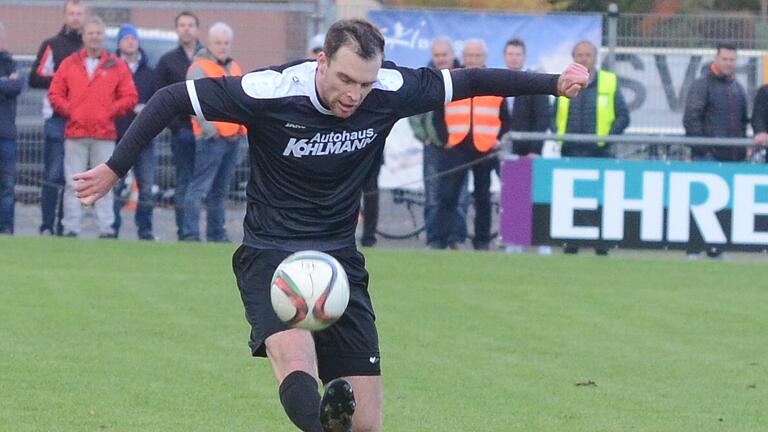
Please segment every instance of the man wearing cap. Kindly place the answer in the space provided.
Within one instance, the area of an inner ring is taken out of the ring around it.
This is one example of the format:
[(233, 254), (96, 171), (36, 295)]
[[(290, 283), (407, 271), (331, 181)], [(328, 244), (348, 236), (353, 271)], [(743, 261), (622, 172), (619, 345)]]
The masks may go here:
[[(62, 222), (66, 236), (76, 237), (80, 234), (82, 209), (79, 199), (74, 194), (75, 181), (73, 174), (106, 161), (114, 148), (117, 135), (114, 120), (134, 110), (138, 97), (130, 72), (125, 62), (107, 52), (104, 46), (104, 23), (100, 18), (93, 16), (86, 20), (83, 29), (84, 48), (68, 57), (62, 62), (55, 74), (49, 90), (49, 100), (56, 114), (67, 120), (64, 132), (65, 141), (64, 170), (66, 184), (64, 199), (64, 216)], [(114, 220), (113, 201), (111, 193), (106, 195), (102, 203), (95, 206), (100, 238), (115, 238), (112, 226)]]
[[(116, 55), (125, 61), (132, 73), (133, 81), (138, 93), (138, 103), (134, 110), (115, 120), (118, 140), (123, 136), (134, 119), (154, 93), (156, 89), (153, 69), (149, 66), (147, 56), (140, 46), (140, 41), (137, 29), (129, 24), (125, 24), (119, 28), (117, 40), (117, 48)], [(152, 190), (155, 178), (156, 157), (155, 144), (153, 140), (141, 153), (133, 170), (138, 187), (138, 201), (135, 214), (135, 221), (138, 231), (138, 239), (154, 241), (152, 213), (154, 205)], [(112, 226), (116, 237), (119, 233), (121, 222), (120, 212), (126, 201), (123, 197), (127, 186), (132, 186), (123, 182), (118, 183), (114, 190), (115, 196), (114, 208), (115, 220)]]

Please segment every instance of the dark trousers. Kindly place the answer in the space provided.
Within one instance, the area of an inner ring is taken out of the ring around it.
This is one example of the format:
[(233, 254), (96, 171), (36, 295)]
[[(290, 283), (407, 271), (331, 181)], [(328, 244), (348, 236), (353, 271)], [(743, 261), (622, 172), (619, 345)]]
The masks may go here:
[[(466, 181), (467, 171), (472, 170), (474, 182), (474, 189), (473, 193), (475, 212), (473, 245), (475, 249), (488, 249), (490, 242), (491, 210), (491, 196), (490, 192), (491, 174), (496, 168), (498, 164), (498, 158), (494, 157), (486, 158), (489, 153), (480, 153), (472, 149), (466, 149), (462, 146), (445, 150), (439, 164), (441, 172), (453, 171), (441, 178), (438, 187), (438, 193), (439, 201), (436, 219), (437, 241), (442, 242), (448, 239), (451, 225), (450, 221), (459, 206), (461, 190)], [(477, 162), (471, 166), (459, 169), (461, 165)]]
[(0, 234), (13, 234), (14, 230), (15, 200), (16, 158), (17, 143), (15, 139), (5, 138), (0, 138)]
[(44, 167), (43, 184), (41, 190), (41, 204), (42, 222), (39, 229), (41, 233), (46, 230), (53, 234), (61, 235), (63, 228), (61, 221), (63, 214), (63, 195), (65, 182), (64, 175), (64, 131), (66, 122), (64, 118), (55, 115), (45, 121), (44, 126)]
[(180, 240), (189, 241), (200, 241), (199, 221), (201, 208), (205, 203), (206, 211), (206, 240), (212, 242), (220, 242), (229, 241), (225, 228), (226, 216), (226, 203), (231, 187), (232, 180), (239, 160), (240, 144), (240, 138), (232, 140), (222, 138), (202, 139), (197, 139), (194, 172), (185, 195), (185, 199), (183, 203), (184, 215)]
[(424, 214), (426, 241), (427, 245), (434, 248), (444, 248), (451, 244), (463, 244), (467, 238), (466, 218), (469, 202), (469, 195), (466, 180), (461, 189), (458, 207), (447, 223), (449, 224), (447, 238), (438, 240), (437, 219), (439, 199), (438, 192), (439, 184), (442, 180), (440, 173), (440, 160), (446, 150), (430, 145), (425, 145), (423, 153), (423, 170), (425, 199)]
[(375, 165), (370, 171), (363, 187), (363, 203), (362, 207), (363, 221), (363, 230), (361, 240), (362, 246), (373, 246), (376, 242), (376, 237), (375, 235), (377, 227), (379, 215), (379, 196), (378, 179), (381, 167), (381, 163), (375, 163)]
[[(565, 143), (561, 150), (561, 155), (564, 157), (580, 157), (603, 158), (612, 158), (609, 145), (601, 146), (590, 143)], [(579, 249), (578, 247), (566, 244), (563, 249), (564, 254), (574, 255), (578, 253)], [(595, 248), (595, 254), (603, 256), (608, 255), (608, 249), (604, 248)], [(575, 223), (580, 224), (580, 217), (576, 215)]]
[(175, 171), (175, 188), (174, 192), (175, 216), (178, 238), (182, 239), (182, 230), (184, 218), (184, 204), (187, 189), (193, 175), (195, 158), (195, 138), (191, 128), (183, 128), (171, 134), (171, 149), (174, 157)]
[[(716, 162), (718, 161), (712, 153), (703, 153), (705, 154), (697, 153), (699, 154), (693, 153), (691, 159), (694, 162)], [(713, 258), (717, 258), (723, 253), (722, 249), (715, 247), (711, 247), (706, 249), (706, 253), (708, 257)], [(693, 255), (697, 255), (703, 251), (704, 251), (704, 247), (696, 247), (692, 245), (686, 248), (686, 254), (690, 256)]]
[[(154, 141), (142, 151), (133, 168), (134, 175), (138, 186), (138, 201), (135, 216), (135, 221), (138, 231), (138, 237), (142, 239), (149, 239), (154, 237), (153, 232), (153, 221), (154, 197), (152, 191), (155, 181), (156, 157), (156, 149)], [(114, 188), (115, 199), (114, 204), (115, 221), (113, 224), (115, 235), (118, 235), (122, 223), (121, 216), (121, 210), (126, 202), (126, 197), (130, 196), (130, 188), (127, 195), (124, 190), (133, 186), (127, 185), (124, 181), (120, 181)]]

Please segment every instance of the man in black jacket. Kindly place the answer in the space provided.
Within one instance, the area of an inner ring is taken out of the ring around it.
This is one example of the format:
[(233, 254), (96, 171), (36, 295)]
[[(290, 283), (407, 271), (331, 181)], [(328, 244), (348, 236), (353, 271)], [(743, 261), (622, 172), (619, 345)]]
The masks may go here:
[[(545, 132), (549, 125), (550, 107), (548, 95), (525, 95), (523, 96), (505, 98), (500, 110), (501, 122), (501, 129), (498, 136), (502, 137), (509, 131)], [(523, 70), (526, 58), (526, 47), (524, 41), (514, 37), (506, 43), (504, 50), (504, 61), (509, 70)], [(543, 141), (539, 140), (534, 141), (521, 140), (513, 141), (511, 151), (521, 157), (536, 157), (542, 154)], [(518, 253), (523, 251), (523, 247), (518, 245), (507, 245), (506, 250), (512, 253)], [(538, 252), (542, 254), (550, 254), (552, 249), (548, 246), (541, 246)]]
[[(545, 132), (549, 125), (550, 105), (547, 95), (526, 95), (524, 96), (506, 98), (501, 107), (501, 116), (502, 122), (500, 136), (512, 130), (517, 131)], [(511, 70), (522, 70), (526, 59), (526, 49), (525, 44), (521, 39), (513, 38), (506, 43), (504, 51), (504, 58), (506, 66)], [(521, 141), (513, 142), (512, 152), (520, 156), (534, 156), (541, 155), (543, 141), (538, 140), (534, 141)]]
[(768, 85), (763, 85), (758, 90), (754, 101), (751, 121), (753, 130), (755, 143), (759, 146), (765, 147), (768, 142)]
[(4, 50), (6, 36), (4, 27), (0, 22), (0, 234), (13, 234), (14, 226), (15, 197), (14, 190), (15, 186), (17, 133), (15, 122), (16, 114), (16, 99), (22, 89), (23, 84), (16, 69), (16, 64), (9, 52)]
[[(39, 233), (61, 235), (63, 230), (61, 222), (63, 211), (64, 169), (63, 165), (64, 155), (64, 135), (65, 119), (54, 113), (46, 96), (43, 100), (44, 134), (45, 138), (44, 155), (44, 175), (41, 193), (41, 204), (42, 222), (39, 228)], [(78, 0), (67, 0), (64, 9), (64, 24), (58, 34), (46, 40), (41, 44), (29, 75), (29, 84), (31, 88), (48, 89), (51, 84), (54, 74), (63, 60), (71, 54), (79, 50), (83, 46), (81, 32), (86, 13), (86, 6)]]
[[(139, 96), (139, 100), (133, 112), (115, 120), (119, 140), (125, 133), (132, 122), (156, 90), (153, 69), (149, 66), (147, 56), (140, 47), (139, 35), (135, 27), (129, 24), (124, 24), (119, 30), (117, 39), (118, 47), (116, 54), (127, 63), (132, 73), (133, 82), (137, 89)], [(138, 188), (138, 201), (135, 214), (135, 221), (138, 231), (138, 239), (154, 241), (152, 214), (154, 206), (154, 199), (151, 191), (154, 183), (156, 160), (155, 144), (153, 140), (142, 152), (133, 168)], [(128, 185), (121, 181), (115, 188), (115, 198), (114, 203), (115, 221), (113, 225), (115, 237), (118, 236), (121, 225), (120, 211), (125, 204), (125, 199), (120, 198)]]
[[(199, 28), (199, 18), (191, 12), (185, 11), (175, 17), (175, 28), (179, 41), (179, 46), (161, 57), (155, 69), (155, 76), (158, 89), (177, 82), (186, 81), (186, 74), (195, 54), (202, 46), (198, 40)], [(175, 212), (178, 237), (182, 239), (183, 208), (182, 204), (185, 199), (187, 188), (192, 177), (194, 168), (195, 144), (195, 138), (189, 116), (180, 116), (168, 125), (171, 132), (171, 147), (174, 159), (176, 173), (174, 199), (176, 205)]]
[[(743, 87), (735, 80), (736, 60), (737, 55), (735, 45), (719, 43), (714, 61), (701, 76), (693, 82), (687, 97), (683, 123), (687, 136), (712, 137), (745, 137), (748, 121), (746, 93)], [(726, 146), (713, 146), (707, 147), (697, 146), (692, 149), (692, 160), (743, 161), (746, 155), (746, 149), (742, 147)]]
[[(735, 45), (722, 43), (717, 45), (717, 53), (713, 62), (692, 85), (687, 97), (683, 123), (687, 136), (712, 137), (745, 137), (748, 121), (746, 93), (741, 84), (736, 81), (735, 76), (737, 55)], [(692, 149), (691, 160), (696, 161), (712, 161), (733, 162), (744, 161), (746, 156), (745, 147), (725, 146), (697, 146)], [(702, 248), (689, 247), (687, 251), (688, 259), (696, 259)], [(720, 257), (721, 251), (714, 247), (707, 250), (707, 255), (712, 258)]]

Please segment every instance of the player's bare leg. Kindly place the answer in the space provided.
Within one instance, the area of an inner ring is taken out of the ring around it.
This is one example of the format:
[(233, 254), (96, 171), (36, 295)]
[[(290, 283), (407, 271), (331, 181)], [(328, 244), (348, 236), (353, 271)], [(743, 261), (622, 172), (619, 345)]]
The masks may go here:
[(380, 376), (352, 376), (343, 378), (352, 385), (355, 397), (356, 406), (353, 418), (353, 432), (380, 432), (382, 427), (382, 388)]
[(310, 332), (304, 330), (293, 329), (270, 335), (265, 341), (267, 355), (271, 362), (274, 373), (280, 385), (280, 399), (286, 413), (293, 423), (301, 430), (305, 432), (323, 432), (323, 428), (320, 422), (320, 396), (318, 392), (318, 375), (314, 341)]

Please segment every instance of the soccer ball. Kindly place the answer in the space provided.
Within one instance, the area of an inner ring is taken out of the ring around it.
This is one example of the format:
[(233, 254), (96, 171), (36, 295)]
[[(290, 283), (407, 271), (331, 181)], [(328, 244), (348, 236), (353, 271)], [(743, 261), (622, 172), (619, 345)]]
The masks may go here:
[(317, 251), (300, 251), (291, 255), (281, 262), (275, 271), (271, 283), (271, 303), (278, 317), (284, 322), (293, 327), (314, 331), (325, 329), (341, 317), (347, 306), (349, 298), (349, 285), (347, 275), (341, 264), (334, 258), (327, 254)]

